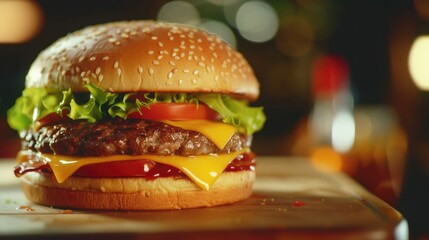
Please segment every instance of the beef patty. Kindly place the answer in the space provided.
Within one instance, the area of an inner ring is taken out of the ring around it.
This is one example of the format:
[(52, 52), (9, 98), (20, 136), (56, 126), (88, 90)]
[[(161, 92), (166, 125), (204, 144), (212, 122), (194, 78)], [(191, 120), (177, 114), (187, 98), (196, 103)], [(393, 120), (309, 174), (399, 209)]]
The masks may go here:
[(251, 145), (251, 137), (236, 132), (223, 149), (220, 149), (206, 137), (200, 133), (194, 131), (186, 130), (159, 122), (146, 120), (134, 119), (122, 120), (122, 118), (108, 121), (93, 123), (82, 121), (67, 122), (54, 125), (44, 126), (37, 130), (28, 130), (21, 132), (22, 146), (23, 151), (28, 149), (45, 153), (52, 153), (64, 155), (83, 156), (104, 156), (121, 154), (138, 155), (146, 154), (163, 155), (179, 155), (183, 156), (204, 155), (214, 153), (226, 153), (240, 150)]

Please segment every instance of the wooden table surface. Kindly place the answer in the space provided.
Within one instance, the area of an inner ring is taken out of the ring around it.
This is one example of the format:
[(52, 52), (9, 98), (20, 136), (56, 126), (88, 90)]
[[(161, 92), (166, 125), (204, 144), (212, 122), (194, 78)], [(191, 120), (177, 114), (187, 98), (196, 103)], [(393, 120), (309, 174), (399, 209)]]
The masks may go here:
[[(19, 188), (19, 181), (13, 176), (12, 169), (15, 163), (10, 159), (0, 159), (0, 238), (46, 238), (79, 239), (86, 237), (93, 239), (114, 239), (118, 238), (147, 239), (162, 239), (166, 238), (185, 239), (217, 239), (221, 238), (230, 239), (315, 239), (408, 239), (408, 224), (400, 213), (378, 198), (368, 192), (348, 177), (341, 173), (330, 173), (318, 171), (310, 165), (307, 159), (294, 157), (258, 157), (257, 178), (254, 187), (254, 194), (248, 199), (236, 204), (211, 208), (192, 209), (188, 210), (119, 212), (83, 211), (78, 210), (68, 211), (35, 205), (27, 201)], [(24, 206), (30, 207), (33, 211), (26, 211)]]

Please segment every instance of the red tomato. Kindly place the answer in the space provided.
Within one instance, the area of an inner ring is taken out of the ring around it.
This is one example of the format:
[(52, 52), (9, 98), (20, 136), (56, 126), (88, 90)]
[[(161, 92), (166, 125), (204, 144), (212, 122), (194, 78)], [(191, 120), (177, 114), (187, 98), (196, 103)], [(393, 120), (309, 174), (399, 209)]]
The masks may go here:
[(70, 119), (67, 115), (68, 111), (67, 110), (63, 110), (62, 115), (55, 113), (55, 112), (48, 114), (45, 116), (37, 120), (35, 123), (36, 128), (38, 128), (42, 127), (46, 125), (63, 122), (70, 120)]
[(134, 112), (127, 116), (130, 118), (137, 118), (153, 120), (190, 120), (197, 119), (216, 120), (220, 118), (220, 115), (215, 111), (208, 107), (207, 105), (201, 104), (198, 105), (189, 103), (154, 103), (149, 106), (149, 108), (145, 107), (141, 107), (140, 112)]

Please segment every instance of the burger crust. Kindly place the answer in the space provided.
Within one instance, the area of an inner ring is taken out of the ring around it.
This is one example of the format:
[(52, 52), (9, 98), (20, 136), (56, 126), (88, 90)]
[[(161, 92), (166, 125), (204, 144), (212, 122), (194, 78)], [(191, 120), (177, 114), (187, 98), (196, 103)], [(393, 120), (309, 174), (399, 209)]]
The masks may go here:
[(243, 56), (215, 35), (194, 27), (150, 21), (130, 21), (128, 22), (119, 22), (90, 26), (61, 38), (45, 50), (41, 52), (31, 67), (26, 79), (26, 87), (42, 87), (54, 92), (71, 88), (72, 92), (87, 91), (83, 86), (88, 83), (92, 83), (102, 89), (112, 92), (175, 92), (198, 93), (218, 93), (227, 94), (254, 101), (259, 95), (259, 84), (250, 66)]
[(84, 209), (113, 210), (158, 210), (181, 209), (205, 207), (209, 207), (233, 203), (246, 199), (251, 195), (255, 174), (253, 171), (239, 171), (237, 172), (229, 172), (223, 173), (209, 191), (199, 189), (193, 182), (186, 178), (177, 179), (172, 177), (164, 178), (158, 178), (154, 180), (147, 180), (143, 178), (94, 178), (72, 177), (60, 184), (56, 182), (52, 175), (35, 172), (28, 173), (21, 177), (23, 190), (28, 199), (38, 204), (63, 208)]

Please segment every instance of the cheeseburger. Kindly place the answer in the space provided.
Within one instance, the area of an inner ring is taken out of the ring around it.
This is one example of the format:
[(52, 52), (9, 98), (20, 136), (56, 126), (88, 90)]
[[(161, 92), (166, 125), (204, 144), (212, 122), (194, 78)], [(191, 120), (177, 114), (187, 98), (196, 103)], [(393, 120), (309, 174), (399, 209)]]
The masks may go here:
[(190, 26), (150, 21), (129, 21), (90, 26), (65, 36), (40, 53), (32, 65), (26, 78), (26, 88), (8, 113), (8, 121), (11, 127), (19, 131), (23, 149), (18, 154), (15, 175), (21, 178), (23, 191), (29, 200), (42, 205), (66, 208), (120, 210), (178, 209), (214, 206), (236, 202), (249, 197), (255, 177), (255, 156), (250, 149), (253, 133), (261, 129), (266, 119), (261, 107), (250, 107), (248, 103), (258, 98), (259, 84), (250, 66), (243, 56), (215, 35)]

